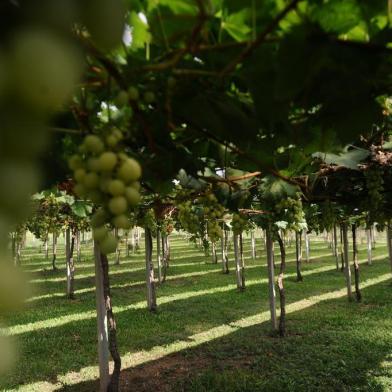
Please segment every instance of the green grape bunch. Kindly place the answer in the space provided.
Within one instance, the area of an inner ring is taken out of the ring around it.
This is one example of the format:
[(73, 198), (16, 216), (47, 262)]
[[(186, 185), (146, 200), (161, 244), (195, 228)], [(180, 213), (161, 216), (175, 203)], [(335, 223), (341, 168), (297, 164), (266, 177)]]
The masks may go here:
[(287, 228), (296, 231), (300, 231), (306, 227), (305, 215), (300, 197), (299, 196), (296, 198), (288, 197), (278, 202), (275, 207), (275, 217), (277, 221), (287, 221)]
[(178, 219), (183, 229), (188, 232), (192, 234), (198, 234), (200, 230), (201, 223), (198, 215), (197, 215), (195, 206), (193, 206), (191, 201), (185, 201), (178, 206)]
[(248, 226), (248, 222), (246, 218), (242, 215), (239, 213), (234, 213), (232, 218), (232, 222), (231, 224), (234, 234), (238, 235), (242, 233)]
[(113, 128), (103, 134), (88, 134), (79, 148), (79, 153), (69, 158), (69, 166), (73, 171), (73, 176), (75, 181), (74, 192), (82, 199), (89, 200), (100, 207), (92, 218), (92, 223), (94, 239), (99, 243), (102, 253), (106, 254), (114, 252), (117, 246), (117, 240), (105, 225), (110, 224), (116, 228), (128, 230), (131, 226), (129, 216), (140, 200), (140, 186), (141, 168), (138, 162), (126, 154), (120, 145), (123, 135), (119, 129)]
[(222, 228), (220, 222), (222, 220), (225, 213), (225, 209), (218, 201), (216, 197), (213, 193), (209, 193), (199, 198), (198, 202), (203, 205), (203, 209), (204, 219), (206, 223), (207, 234), (211, 241), (214, 242), (218, 241), (223, 235)]

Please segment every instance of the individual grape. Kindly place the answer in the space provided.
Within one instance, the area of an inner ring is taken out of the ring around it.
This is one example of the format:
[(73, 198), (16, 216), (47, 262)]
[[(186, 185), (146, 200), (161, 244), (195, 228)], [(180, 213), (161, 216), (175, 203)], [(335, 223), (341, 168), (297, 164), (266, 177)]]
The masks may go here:
[(87, 152), (90, 152), (94, 154), (99, 154), (103, 152), (104, 150), (104, 145), (100, 138), (98, 136), (94, 135), (87, 135), (84, 140), (84, 145)]
[(118, 196), (123, 195), (125, 191), (125, 187), (124, 183), (120, 180), (115, 179), (115, 180), (110, 181), (108, 188), (109, 193), (114, 196)]
[(69, 98), (80, 76), (83, 67), (81, 53), (67, 41), (62, 39), (59, 35), (51, 34), (44, 30), (40, 30), (36, 28), (30, 28), (19, 32), (14, 38), (9, 60), (9, 68), (13, 73), (10, 79), (14, 81), (13, 89), (30, 107), (45, 111), (57, 109)]
[(122, 214), (123, 215), (118, 215), (114, 217), (112, 221), (115, 228), (124, 229), (126, 230), (130, 228), (131, 226), (130, 220), (128, 219), (126, 215)]
[(129, 96), (126, 90), (121, 90), (118, 94), (115, 100), (115, 105), (119, 108), (121, 108), (128, 104)]
[(141, 186), (139, 181), (135, 181), (131, 183), (128, 186), (133, 188), (134, 189), (138, 191), (140, 191)]
[(83, 182), (86, 175), (86, 173), (85, 169), (81, 168), (75, 170), (74, 175), (75, 180), (80, 183)]
[(112, 178), (113, 177), (109, 176), (102, 175), (100, 180), (100, 184), (99, 187), (102, 192), (107, 193), (109, 192), (109, 185), (112, 180)]
[(95, 44), (104, 51), (111, 50), (120, 45), (123, 35), (125, 26), (124, 25), (126, 11), (124, 2), (120, 0), (84, 0), (80, 2), (77, 2), (81, 10), (82, 18), (84, 24), (87, 28)]
[(116, 250), (118, 245), (118, 241), (113, 235), (109, 234), (103, 240), (99, 242), (99, 247), (101, 252), (106, 255), (112, 253), (114, 253)]
[(93, 229), (93, 237), (95, 241), (102, 242), (108, 235), (108, 229), (104, 226), (100, 226)]
[(83, 167), (83, 163), (82, 158), (78, 155), (74, 155), (69, 158), (68, 164), (71, 170), (75, 171), (76, 170)]
[(139, 92), (137, 88), (133, 86), (131, 86), (130, 88), (129, 86), (128, 93), (129, 99), (135, 101), (139, 100)]
[[(119, 141), (123, 139), (123, 134), (118, 128), (114, 127), (113, 129), (112, 127), (111, 134)], [(126, 159), (127, 158), (129, 157), (125, 154), (124, 153)]]
[(108, 219), (108, 215), (106, 212), (103, 208), (100, 208), (94, 213), (91, 219), (91, 226), (94, 228), (102, 226), (106, 223)]
[(94, 189), (98, 187), (99, 183), (99, 179), (98, 175), (94, 172), (90, 172), (86, 174), (84, 178), (83, 183), (87, 189)]
[(93, 158), (89, 158), (87, 162), (87, 166), (88, 170), (92, 171), (93, 172), (98, 172), (100, 169), (100, 164), (98, 158), (97, 158), (91, 157)]
[(135, 188), (131, 187), (126, 187), (125, 192), (125, 196), (130, 206), (135, 206), (139, 203), (140, 199), (140, 195), (138, 191)]
[(121, 196), (117, 196), (110, 199), (108, 206), (110, 211), (115, 215), (120, 215), (125, 213), (128, 207), (127, 200), (125, 197)]
[(118, 143), (119, 140), (112, 134), (111, 134), (106, 137), (106, 141), (107, 145), (111, 147), (115, 147)]
[(126, 183), (132, 182), (138, 180), (141, 176), (141, 168), (138, 162), (132, 158), (128, 158), (125, 162), (122, 163), (118, 171), (118, 177), (124, 181)]
[(143, 96), (144, 101), (148, 104), (150, 104), (154, 102), (155, 102), (155, 95), (154, 93), (150, 91), (146, 91)]
[(99, 164), (100, 170), (105, 172), (112, 171), (116, 165), (117, 163), (117, 157), (115, 153), (109, 151), (105, 151), (107, 152), (102, 153), (99, 158)]

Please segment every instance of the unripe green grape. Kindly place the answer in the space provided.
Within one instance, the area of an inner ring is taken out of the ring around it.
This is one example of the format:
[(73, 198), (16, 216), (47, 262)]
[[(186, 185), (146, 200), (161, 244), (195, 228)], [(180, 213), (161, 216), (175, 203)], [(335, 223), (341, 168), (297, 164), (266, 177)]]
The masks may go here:
[(113, 129), (112, 127), (111, 134), (115, 137), (119, 140), (119, 141), (123, 139), (123, 134), (118, 128), (114, 127)]
[(137, 88), (133, 86), (130, 86), (128, 90), (128, 95), (130, 100), (137, 101), (139, 98), (139, 92)]
[(127, 104), (129, 99), (129, 97), (127, 91), (123, 90), (121, 90), (118, 94), (115, 100), (115, 105), (120, 108), (121, 108)]
[(118, 196), (123, 195), (125, 191), (125, 187), (124, 183), (120, 180), (115, 179), (115, 180), (110, 181), (108, 188), (109, 193), (110, 193), (114, 196)]
[(115, 215), (120, 215), (126, 212), (128, 205), (127, 200), (125, 197), (121, 196), (117, 196), (110, 199), (108, 206), (110, 211)]
[(92, 39), (97, 46), (104, 51), (111, 50), (118, 46), (120, 46), (124, 31), (124, 26), (126, 11), (124, 2), (120, 0), (85, 0), (76, 3), (81, 13), (83, 24), (87, 27)]
[(108, 151), (103, 153), (102, 153), (99, 158), (99, 166), (101, 171), (107, 171), (105, 172), (111, 171), (113, 170), (117, 163), (117, 157), (115, 153)]
[(155, 95), (154, 93), (150, 91), (146, 91), (143, 96), (144, 100), (147, 104), (151, 104), (151, 103), (155, 102)]
[(113, 235), (109, 234), (99, 243), (99, 245), (100, 251), (104, 254), (106, 255), (112, 253), (113, 253), (116, 251), (118, 243), (118, 241)]
[(108, 229), (104, 226), (100, 226), (93, 229), (93, 236), (94, 240), (100, 242), (104, 240), (108, 235)]
[(87, 135), (84, 140), (84, 144), (86, 151), (90, 152), (94, 154), (99, 154), (104, 151), (104, 145), (102, 141), (98, 136), (94, 135)]
[(137, 205), (140, 201), (140, 195), (138, 191), (135, 188), (131, 187), (126, 187), (125, 192), (125, 196), (129, 204), (133, 207)]
[(71, 94), (80, 75), (82, 68), (82, 59), (78, 50), (67, 41), (62, 39), (59, 35), (52, 34), (48, 31), (34, 28), (20, 30), (15, 36), (12, 45), (12, 49), (10, 52), (8, 68), (12, 74), (11, 80), (14, 82), (13, 90), (32, 108), (45, 111), (48, 110), (58, 109), (68, 98)]
[(102, 176), (101, 178), (99, 187), (101, 191), (106, 193), (109, 192), (109, 185), (112, 180), (113, 179), (109, 176)]
[(129, 158), (124, 162), (123, 162), (118, 171), (118, 177), (127, 183), (132, 182), (138, 180), (141, 176), (141, 167), (139, 163), (134, 159), (133, 158)]
[(122, 214), (122, 215), (115, 216), (112, 221), (113, 225), (117, 228), (122, 229), (129, 229), (131, 226), (131, 224), (129, 220), (126, 215)]
[(68, 161), (68, 164), (71, 170), (75, 171), (76, 170), (83, 167), (83, 162), (80, 156), (78, 155), (74, 155), (70, 157)]
[(102, 226), (105, 224), (108, 218), (108, 214), (106, 212), (102, 207), (95, 212), (91, 218), (91, 226), (94, 228)]
[(98, 172), (100, 169), (100, 164), (98, 158), (92, 158), (94, 157), (90, 158), (89, 158), (87, 162), (87, 166), (88, 170), (92, 171), (93, 172)]
[(106, 137), (106, 144), (110, 147), (115, 147), (118, 143), (119, 140), (113, 135), (111, 134)]
[(140, 190), (141, 186), (139, 181), (135, 181), (131, 183), (128, 186), (138, 191)]
[(80, 169), (75, 170), (74, 175), (75, 180), (80, 183), (83, 182), (86, 175), (86, 171), (82, 168), (78, 168)]
[(98, 187), (99, 183), (99, 179), (98, 175), (94, 172), (90, 172), (86, 174), (83, 181), (84, 184), (87, 189), (94, 189)]

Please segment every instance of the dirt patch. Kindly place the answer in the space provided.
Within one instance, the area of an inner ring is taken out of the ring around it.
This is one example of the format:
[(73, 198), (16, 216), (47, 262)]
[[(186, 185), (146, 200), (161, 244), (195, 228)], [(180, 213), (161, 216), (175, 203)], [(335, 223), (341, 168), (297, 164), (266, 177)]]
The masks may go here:
[(203, 370), (210, 367), (212, 360), (205, 356), (187, 357), (179, 353), (177, 353), (166, 357), (162, 360), (155, 361), (133, 368), (123, 370), (121, 374), (120, 385), (120, 391), (125, 392), (131, 391), (146, 392), (156, 391), (163, 392), (167, 392), (171, 391), (173, 387), (179, 380), (187, 378), (192, 375), (192, 377)]

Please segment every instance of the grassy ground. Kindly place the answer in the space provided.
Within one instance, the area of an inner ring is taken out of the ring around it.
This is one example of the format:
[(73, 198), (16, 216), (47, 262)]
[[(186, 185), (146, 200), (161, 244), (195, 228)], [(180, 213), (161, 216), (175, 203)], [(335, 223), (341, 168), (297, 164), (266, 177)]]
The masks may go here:
[[(288, 336), (283, 339), (271, 335), (268, 319), (268, 297), (266, 276), (265, 254), (259, 241), (257, 261), (251, 261), (248, 241), (246, 241), (247, 289), (242, 294), (236, 291), (232, 258), (230, 275), (223, 275), (219, 264), (215, 265), (199, 250), (179, 237), (172, 239), (172, 259), (167, 282), (157, 289), (159, 310), (154, 315), (145, 309), (144, 261), (142, 253), (122, 258), (120, 266), (111, 265), (112, 294), (118, 326), (118, 342), (123, 360), (122, 391), (392, 391), (392, 297), (390, 271), (385, 244), (379, 243), (374, 253), (376, 259), (371, 267), (361, 263), (361, 279), (363, 287), (363, 300), (361, 304), (346, 301), (343, 274), (335, 270), (335, 263), (326, 244), (319, 240), (312, 241), (312, 262), (303, 264), (304, 282), (295, 282), (294, 248), (288, 248), (288, 261), (286, 284), (288, 308), (287, 322)], [(9, 332), (17, 339), (21, 353), (14, 371), (0, 382), (0, 391), (93, 391), (97, 389), (96, 380), (97, 368), (94, 279), (94, 269), (90, 246), (84, 246), (82, 261), (76, 266), (76, 300), (70, 301), (65, 298), (65, 275), (63, 249), (59, 248), (58, 272), (50, 271), (50, 260), (46, 260), (37, 247), (25, 249), (22, 262), (33, 291), (25, 309), (8, 317)], [(366, 258), (365, 245), (360, 245), (360, 259), (364, 262)]]

